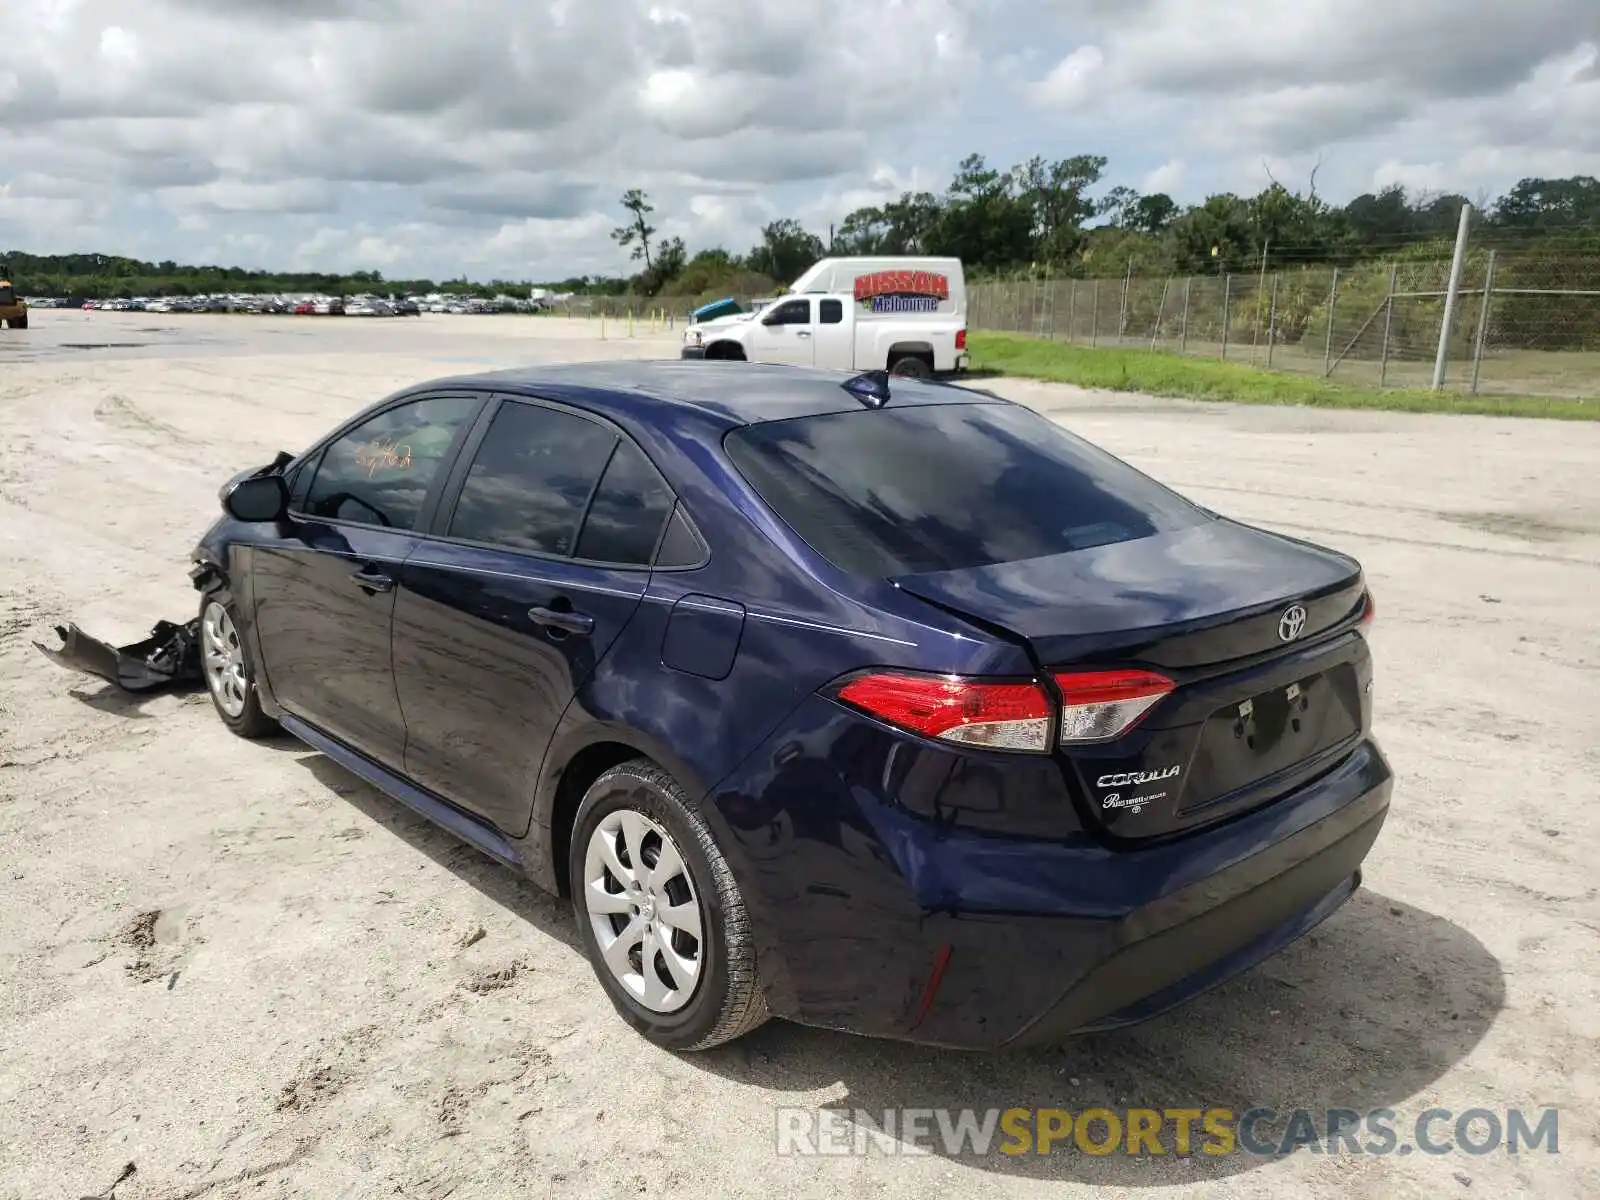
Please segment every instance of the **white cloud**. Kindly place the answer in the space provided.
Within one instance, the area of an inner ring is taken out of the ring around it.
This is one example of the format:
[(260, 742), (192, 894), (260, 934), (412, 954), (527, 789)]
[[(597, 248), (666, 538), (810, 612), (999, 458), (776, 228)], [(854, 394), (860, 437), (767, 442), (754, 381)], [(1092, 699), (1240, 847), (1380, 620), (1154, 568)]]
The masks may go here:
[(113, 63), (128, 64), (135, 62), (139, 56), (139, 40), (118, 26), (108, 26), (101, 31), (99, 50), (101, 57)]
[(1182, 187), (1187, 170), (1185, 162), (1179, 158), (1167, 161), (1144, 175), (1139, 182), (1138, 189), (1145, 194), (1161, 193), (1172, 194), (1178, 192)]
[(196, 186), (163, 188), (158, 194), (172, 207), (184, 213), (323, 213), (337, 209), (336, 189), (323, 179), (245, 181), (236, 179), (221, 179)]
[(1059, 61), (1047, 76), (1033, 85), (1032, 92), (1035, 100), (1041, 104), (1056, 107), (1081, 107), (1094, 100), (1098, 75), (1105, 62), (1105, 55), (1097, 45), (1084, 45), (1074, 49)]
[(608, 236), (623, 189), (649, 190), (663, 235), (743, 250), (773, 218), (795, 215), (820, 234), (852, 208), (943, 185), (957, 160), (975, 149), (1002, 166), (1031, 155), (1107, 154), (1108, 180), (1197, 201), (1209, 190), (1252, 190), (1264, 184), (1263, 159), (1289, 184), (1303, 184), (1320, 155), (1319, 191), (1339, 198), (1394, 180), (1425, 188), (1501, 191), (1526, 174), (1600, 173), (1600, 5), (1591, 0), (1298, 0), (1060, 0), (1044, 6), (1024, 0), (553, 0), (389, 0), (6, 0), (0, 7), (0, 245), (62, 251), (88, 248), (186, 260), (214, 253), (248, 265), (334, 266), (446, 277), (464, 270), (549, 277), (630, 267)]

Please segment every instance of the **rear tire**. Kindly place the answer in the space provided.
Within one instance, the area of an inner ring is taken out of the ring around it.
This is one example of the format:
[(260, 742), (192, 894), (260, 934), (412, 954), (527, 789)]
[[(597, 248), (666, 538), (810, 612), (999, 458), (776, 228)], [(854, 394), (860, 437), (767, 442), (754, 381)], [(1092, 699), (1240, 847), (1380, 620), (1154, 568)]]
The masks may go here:
[(916, 355), (906, 355), (896, 360), (890, 368), (891, 375), (901, 378), (917, 380), (927, 380), (933, 376), (933, 366), (926, 358)]
[(703, 1050), (733, 1040), (763, 1024), (770, 1017), (759, 984), (754, 943), (741, 892), (707, 825), (687, 794), (665, 770), (640, 757), (606, 771), (587, 791), (576, 816), (568, 855), (573, 909), (590, 963), (620, 1016), (653, 1043), (671, 1050)]
[(200, 658), (208, 693), (220, 719), (237, 737), (256, 739), (275, 733), (279, 726), (262, 711), (252, 669), (244, 652), (235, 611), (227, 591), (218, 591), (204, 597), (200, 610)]

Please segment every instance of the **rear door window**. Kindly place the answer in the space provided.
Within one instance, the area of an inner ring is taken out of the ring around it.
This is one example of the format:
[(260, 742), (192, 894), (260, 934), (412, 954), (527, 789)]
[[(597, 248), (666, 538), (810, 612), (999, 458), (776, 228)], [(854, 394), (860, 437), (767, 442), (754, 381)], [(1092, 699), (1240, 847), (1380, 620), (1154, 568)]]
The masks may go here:
[(462, 486), (448, 528), (448, 536), (505, 548), (568, 557), (572, 557), (585, 511), (619, 438), (607, 427), (578, 415), (539, 405), (506, 400), (494, 416)]
[(1020, 405), (981, 403), (893, 407), (753, 424), (730, 432), (724, 446), (737, 468), (768, 505), (818, 553), (843, 570), (862, 575), (884, 577), (994, 565), (1136, 539), (1206, 522), (1211, 515), (1118, 459)]

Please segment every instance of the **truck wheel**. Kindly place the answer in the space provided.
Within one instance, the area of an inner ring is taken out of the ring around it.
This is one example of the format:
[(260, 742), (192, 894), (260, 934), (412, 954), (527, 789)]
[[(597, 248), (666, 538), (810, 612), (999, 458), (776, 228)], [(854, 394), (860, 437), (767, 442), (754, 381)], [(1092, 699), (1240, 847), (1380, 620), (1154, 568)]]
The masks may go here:
[(895, 377), (917, 380), (931, 379), (933, 372), (931, 364), (924, 358), (916, 355), (906, 355), (896, 360), (890, 367), (890, 373)]
[(26, 316), (15, 319), (10, 322), (12, 328), (16, 329), (25, 330), (28, 328), (28, 318)]

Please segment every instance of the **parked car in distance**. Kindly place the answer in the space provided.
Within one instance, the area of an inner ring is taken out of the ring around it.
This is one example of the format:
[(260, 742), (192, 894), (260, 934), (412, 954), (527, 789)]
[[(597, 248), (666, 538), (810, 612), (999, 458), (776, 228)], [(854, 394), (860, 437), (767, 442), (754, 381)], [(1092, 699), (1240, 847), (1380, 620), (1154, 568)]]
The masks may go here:
[(1350, 897), (1388, 809), (1391, 773), (1371, 733), (1370, 595), (1360, 565), (1343, 554), (1217, 516), (1027, 408), (967, 388), (780, 366), (619, 362), (539, 367), (426, 382), (388, 396), (297, 453), (232, 478), (220, 492), (224, 513), (193, 551), (205, 679), (221, 721), (244, 738), (283, 729), (542, 886), (566, 895), (598, 980), (621, 1016), (659, 1045), (696, 1050), (734, 1038), (774, 1015), (818, 1026), (959, 1047), (996, 1049), (1152, 1017), (1266, 957), (1324, 920)]

